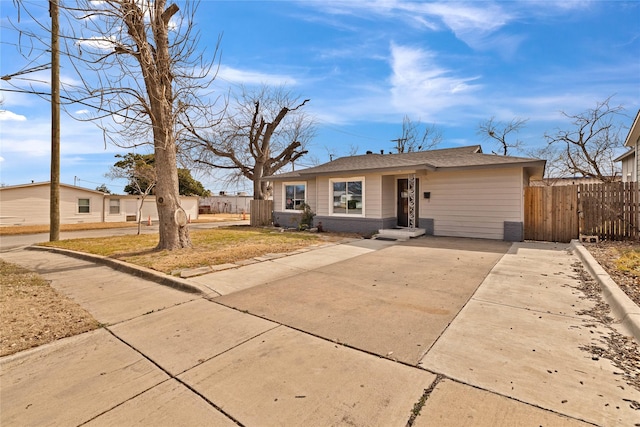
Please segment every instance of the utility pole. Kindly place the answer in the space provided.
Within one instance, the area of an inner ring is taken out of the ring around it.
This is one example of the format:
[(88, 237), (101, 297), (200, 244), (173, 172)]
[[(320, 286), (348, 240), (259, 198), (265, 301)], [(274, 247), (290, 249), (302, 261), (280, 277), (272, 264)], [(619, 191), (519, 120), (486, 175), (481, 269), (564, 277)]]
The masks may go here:
[(51, 114), (51, 160), (50, 201), (50, 241), (55, 241), (59, 240), (60, 228), (60, 68), (59, 45), (59, 17), (58, 0), (50, 0), (50, 14), (52, 22), (51, 31)]

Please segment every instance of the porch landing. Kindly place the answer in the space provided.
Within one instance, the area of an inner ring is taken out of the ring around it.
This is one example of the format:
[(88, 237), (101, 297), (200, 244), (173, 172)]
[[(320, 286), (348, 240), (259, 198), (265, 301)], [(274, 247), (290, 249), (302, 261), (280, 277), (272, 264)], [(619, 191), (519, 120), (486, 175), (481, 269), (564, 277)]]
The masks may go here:
[(420, 236), (425, 234), (426, 230), (425, 229), (417, 228), (412, 229), (408, 228), (395, 228), (391, 229), (380, 229), (374, 238), (389, 239), (403, 240), (407, 240), (411, 238)]

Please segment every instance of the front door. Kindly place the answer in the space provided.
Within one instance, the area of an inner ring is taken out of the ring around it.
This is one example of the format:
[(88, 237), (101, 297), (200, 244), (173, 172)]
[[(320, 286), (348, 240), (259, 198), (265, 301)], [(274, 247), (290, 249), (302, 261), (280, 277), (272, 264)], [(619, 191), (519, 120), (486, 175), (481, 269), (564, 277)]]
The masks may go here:
[[(409, 227), (409, 210), (408, 179), (398, 179), (397, 184), (398, 189), (397, 194), (397, 225), (400, 227)], [(417, 178), (415, 181), (415, 195), (414, 199), (415, 203), (415, 212), (416, 216), (415, 221), (415, 226), (418, 227), (418, 205), (419, 183)]]

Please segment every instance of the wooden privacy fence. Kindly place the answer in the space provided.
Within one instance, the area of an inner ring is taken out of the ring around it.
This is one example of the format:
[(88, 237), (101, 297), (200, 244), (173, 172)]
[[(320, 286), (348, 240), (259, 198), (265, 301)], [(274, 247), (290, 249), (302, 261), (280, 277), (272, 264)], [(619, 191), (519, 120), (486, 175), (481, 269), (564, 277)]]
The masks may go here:
[(264, 226), (271, 225), (272, 221), (273, 211), (273, 200), (250, 200), (250, 226)]
[(580, 235), (597, 236), (601, 239), (612, 240), (621, 240), (632, 239), (636, 240), (640, 238), (639, 222), (640, 216), (638, 186), (637, 182), (594, 184), (579, 184)]
[(582, 235), (591, 236), (609, 240), (640, 239), (640, 198), (638, 190), (638, 183), (583, 184), (572, 186), (529, 187), (525, 189), (525, 240), (568, 242)]
[(525, 187), (525, 198), (524, 202), (525, 212), (525, 240), (531, 240), (565, 242), (578, 237), (578, 190), (577, 186), (547, 186), (543, 187)]

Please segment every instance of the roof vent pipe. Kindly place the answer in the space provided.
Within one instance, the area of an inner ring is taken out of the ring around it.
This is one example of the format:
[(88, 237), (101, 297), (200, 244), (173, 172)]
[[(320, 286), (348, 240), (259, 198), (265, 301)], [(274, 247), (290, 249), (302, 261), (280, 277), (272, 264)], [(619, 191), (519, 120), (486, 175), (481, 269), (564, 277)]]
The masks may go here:
[(380, 150), (380, 154), (384, 154), (384, 150)]

